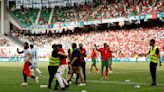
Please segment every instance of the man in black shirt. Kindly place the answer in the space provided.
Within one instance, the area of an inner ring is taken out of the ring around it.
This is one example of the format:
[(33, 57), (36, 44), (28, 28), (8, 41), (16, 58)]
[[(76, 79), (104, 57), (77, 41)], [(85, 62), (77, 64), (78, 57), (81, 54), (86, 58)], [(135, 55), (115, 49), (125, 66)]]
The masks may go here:
[(71, 60), (70, 67), (71, 65), (70, 76), (68, 78), (68, 84), (71, 79), (72, 79), (73, 73), (75, 73), (79, 74), (79, 76), (81, 80), (81, 82), (79, 86), (85, 86), (84, 80), (84, 76), (83, 76), (81, 67), (79, 66), (81, 65), (80, 56), (81, 55), (79, 49), (77, 47), (76, 43), (73, 43), (72, 45), (73, 51), (71, 56)]

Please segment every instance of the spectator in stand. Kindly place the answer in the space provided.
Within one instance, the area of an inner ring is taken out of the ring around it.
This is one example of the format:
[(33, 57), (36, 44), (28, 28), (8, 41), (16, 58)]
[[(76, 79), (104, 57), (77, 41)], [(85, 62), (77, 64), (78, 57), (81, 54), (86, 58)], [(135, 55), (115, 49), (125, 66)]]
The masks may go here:
[[(28, 39), (30, 38), (34, 38), (34, 45), (39, 48), (48, 48), (54, 43), (62, 43), (63, 46), (65, 50), (68, 50), (70, 46), (69, 45), (74, 42), (77, 42), (77, 44), (83, 42), (84, 47), (86, 47), (87, 52), (85, 53), (89, 54), (92, 52), (91, 48), (93, 48), (95, 42), (98, 45), (102, 45), (102, 43), (109, 43), (110, 41), (110, 49), (113, 51), (117, 50), (119, 47), (122, 50), (115, 53), (113, 53), (113, 57), (120, 57), (118, 58), (125, 57), (133, 57), (140, 54), (140, 53), (144, 53), (148, 51), (149, 49), (148, 47), (149, 39), (153, 38), (156, 39), (156, 46), (157, 44), (160, 48), (161, 51), (162, 49), (163, 45), (159, 43), (163, 43), (164, 39), (164, 26), (160, 27), (144, 28), (142, 28), (128, 29), (114, 30), (115, 31), (110, 30), (102, 31), (103, 32), (97, 31), (92, 31), (88, 33), (83, 32), (78, 34), (74, 33), (66, 35), (59, 34), (62, 36), (56, 36), (55, 39), (55, 41), (53, 37), (47, 37), (46, 35), (36, 36), (32, 36), (24, 35), (20, 34), (19, 39), (22, 41), (32, 42)], [(44, 43), (49, 43), (49, 45), (48, 45)]]

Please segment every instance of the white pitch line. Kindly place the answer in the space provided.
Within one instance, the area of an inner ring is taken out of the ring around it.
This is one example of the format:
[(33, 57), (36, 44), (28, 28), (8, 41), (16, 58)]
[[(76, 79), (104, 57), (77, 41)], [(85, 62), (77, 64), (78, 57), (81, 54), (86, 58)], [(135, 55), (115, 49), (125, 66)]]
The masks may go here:
[[(103, 80), (105, 81), (95, 80), (87, 80), (87, 82), (100, 83), (104, 83), (113, 84), (117, 84), (130, 85), (150, 85), (150, 83), (146, 83), (136, 82), (127, 82), (113, 81), (107, 81)], [(164, 86), (164, 84), (158, 83), (157, 84), (157, 85)], [(39, 78), (42, 79), (50, 79), (47, 77), (43, 77), (45, 78)]]
[[(87, 80), (90, 82), (99, 83), (103, 83), (116, 84), (121, 84), (134, 85), (150, 85), (150, 83), (146, 83), (134, 82), (130, 82), (126, 83), (128, 82), (124, 82), (112, 81), (105, 81), (91, 80)], [(164, 86), (164, 84), (159, 84), (161, 83), (157, 84), (158, 85)]]
[[(137, 73), (148, 72), (146, 71), (130, 71), (126, 72), (114, 72), (109, 74), (114, 74), (117, 73), (115, 74), (122, 73)], [(98, 74), (94, 73), (88, 74), (87, 72), (87, 75), (99, 75), (101, 73)], [(49, 76), (40, 76), (44, 78), (49, 78)]]

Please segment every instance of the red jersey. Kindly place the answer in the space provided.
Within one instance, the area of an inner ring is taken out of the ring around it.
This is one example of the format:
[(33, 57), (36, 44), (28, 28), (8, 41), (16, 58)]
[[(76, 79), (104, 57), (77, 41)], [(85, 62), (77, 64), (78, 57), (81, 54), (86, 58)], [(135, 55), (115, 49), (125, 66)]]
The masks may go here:
[[(63, 64), (67, 64), (66, 57), (60, 57), (60, 64), (62, 65)], [(65, 53), (64, 49), (62, 48), (60, 48), (59, 51), (63, 53)]]
[(91, 55), (93, 61), (97, 56), (97, 54), (94, 50)]
[(101, 55), (103, 61), (108, 61), (109, 56), (109, 52), (108, 48), (99, 48), (98, 50), (100, 51)]
[(108, 46), (109, 57), (112, 57), (112, 53), (109, 47)]
[[(83, 48), (81, 49), (79, 48), (81, 55), (81, 62), (82, 62), (86, 61), (84, 59), (86, 52), (87, 51)], [(82, 53), (83, 53), (83, 54), (82, 55)]]

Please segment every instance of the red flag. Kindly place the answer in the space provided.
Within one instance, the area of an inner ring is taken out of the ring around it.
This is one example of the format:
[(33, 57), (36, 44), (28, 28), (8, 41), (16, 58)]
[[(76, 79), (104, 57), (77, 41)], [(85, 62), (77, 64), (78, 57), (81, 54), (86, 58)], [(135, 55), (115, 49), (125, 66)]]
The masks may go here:
[(157, 19), (157, 14), (153, 14), (152, 17), (152, 19)]
[(99, 11), (102, 13), (102, 8), (101, 6)]
[(29, 64), (30, 63), (26, 62), (25, 61), (23, 69), (23, 73), (24, 73), (29, 77), (33, 76), (32, 75), (29, 68)]
[(59, 28), (63, 27), (62, 26), (62, 22), (59, 23)]

